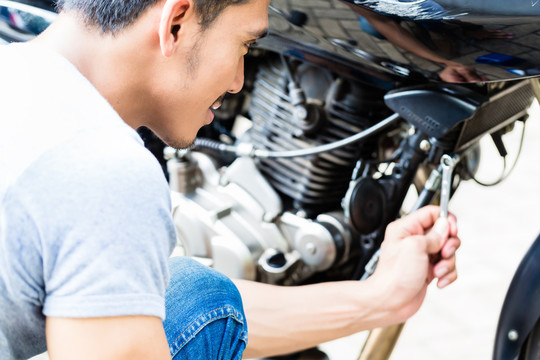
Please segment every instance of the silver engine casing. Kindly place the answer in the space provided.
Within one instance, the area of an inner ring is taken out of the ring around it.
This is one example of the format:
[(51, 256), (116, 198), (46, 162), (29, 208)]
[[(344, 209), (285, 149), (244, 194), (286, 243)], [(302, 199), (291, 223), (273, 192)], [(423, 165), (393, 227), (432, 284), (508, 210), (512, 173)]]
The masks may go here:
[[(318, 272), (326, 270), (346, 258), (350, 245), (350, 238), (341, 214), (321, 214), (315, 220), (307, 219), (300, 214), (284, 212), (281, 199), (259, 171), (251, 158), (238, 158), (230, 166), (218, 169), (210, 156), (199, 152), (188, 152), (168, 160), (168, 166), (173, 204), (173, 217), (177, 230), (179, 245), (183, 247), (185, 255), (196, 258), (232, 278), (240, 278), (271, 283), (292, 284), (300, 282)], [(340, 239), (338, 247), (335, 240), (336, 234)]]

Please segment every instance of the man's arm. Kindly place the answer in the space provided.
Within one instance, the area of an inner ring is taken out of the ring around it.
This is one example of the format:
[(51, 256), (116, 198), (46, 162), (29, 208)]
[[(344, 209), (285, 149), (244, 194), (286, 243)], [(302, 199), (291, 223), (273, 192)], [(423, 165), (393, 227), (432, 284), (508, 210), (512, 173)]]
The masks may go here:
[[(443, 287), (456, 280), (455, 251), (460, 246), (454, 217), (436, 222), (439, 215), (439, 207), (430, 206), (422, 209), (389, 225), (387, 229), (378, 266), (374, 274), (365, 281), (341, 281), (294, 287), (281, 287), (241, 280), (235, 282), (242, 296), (249, 331), (246, 358), (288, 353), (307, 348), (361, 331), (403, 322), (416, 312), (424, 299), (428, 284), (436, 277), (439, 279), (438, 286)], [(437, 254), (442, 248), (442, 259), (435, 265), (430, 264), (430, 254)]]
[(122, 316), (118, 317), (111, 317), (76, 319), (68, 318), (48, 317), (46, 321), (46, 331), (48, 351), (51, 360), (84, 360), (88, 359), (117, 360), (127, 359), (132, 360), (162, 360), (171, 359), (161, 319), (150, 316)]
[(264, 357), (289, 353), (314, 346), (326, 341), (350, 335), (357, 332), (381, 326), (389, 323), (385, 311), (377, 308), (381, 305), (374, 288), (365, 282), (344, 281), (293, 287), (281, 287), (242, 280), (234, 281), (243, 297), (245, 315), (248, 323), (248, 344), (244, 354), (244, 358)]
[(478, 74), (474, 68), (454, 61), (449, 60), (441, 56), (429, 48), (413, 36), (409, 31), (405, 29), (396, 21), (388, 17), (349, 3), (346, 4), (354, 10), (354, 11), (364, 18), (381, 34), (390, 42), (409, 52), (427, 60), (441, 64), (445, 67), (439, 74), (442, 80), (453, 83), (483, 81), (488, 79)]

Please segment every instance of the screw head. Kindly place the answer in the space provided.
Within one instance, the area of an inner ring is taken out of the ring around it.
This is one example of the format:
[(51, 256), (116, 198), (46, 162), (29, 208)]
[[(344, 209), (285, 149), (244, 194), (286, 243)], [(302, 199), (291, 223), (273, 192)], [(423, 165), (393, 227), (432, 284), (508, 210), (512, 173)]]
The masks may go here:
[(426, 152), (430, 150), (431, 148), (431, 143), (427, 140), (425, 139), (421, 141), (419, 146), (422, 151)]
[(307, 109), (303, 107), (297, 107), (296, 110), (295, 114), (299, 119), (304, 120), (307, 118), (308, 112), (307, 114)]
[(314, 255), (315, 255), (316, 251), (317, 250), (315, 245), (311, 242), (310, 242), (305, 245), (306, 252), (307, 251), (309, 254)]
[(515, 330), (513, 329), (508, 332), (508, 336), (509, 340), (514, 341), (518, 340), (519, 336), (518, 332)]

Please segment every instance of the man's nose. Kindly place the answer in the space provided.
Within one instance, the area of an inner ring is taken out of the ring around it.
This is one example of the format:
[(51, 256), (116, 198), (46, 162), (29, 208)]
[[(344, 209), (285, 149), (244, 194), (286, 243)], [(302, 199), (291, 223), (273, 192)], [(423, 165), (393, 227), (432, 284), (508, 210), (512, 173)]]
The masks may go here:
[(242, 89), (244, 82), (244, 59), (242, 58), (238, 66), (236, 74), (234, 79), (230, 86), (228, 92), (234, 94), (238, 93)]

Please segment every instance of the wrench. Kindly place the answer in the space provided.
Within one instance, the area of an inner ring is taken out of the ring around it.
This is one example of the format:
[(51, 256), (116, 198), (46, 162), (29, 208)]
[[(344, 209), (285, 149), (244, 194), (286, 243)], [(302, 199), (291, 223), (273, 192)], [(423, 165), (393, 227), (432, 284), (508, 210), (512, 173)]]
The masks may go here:
[(448, 207), (450, 196), (452, 184), (452, 179), (453, 171), (456, 165), (459, 161), (459, 156), (452, 157), (446, 154), (441, 157), (441, 161), (440, 163), (442, 171), (441, 193), (440, 198), (440, 217), (447, 218), (448, 216)]

